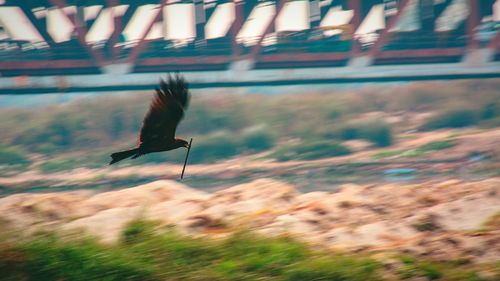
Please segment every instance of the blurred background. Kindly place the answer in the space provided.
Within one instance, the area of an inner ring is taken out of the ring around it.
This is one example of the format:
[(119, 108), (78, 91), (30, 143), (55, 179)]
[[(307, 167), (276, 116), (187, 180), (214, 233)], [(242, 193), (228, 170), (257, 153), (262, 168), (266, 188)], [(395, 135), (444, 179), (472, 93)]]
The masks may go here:
[[(11, 280), (256, 280), (497, 280), (499, 272), (500, 186), (500, 0), (334, 0), (260, 1), (75, 0), (23, 1), (0, 0), (0, 226), (26, 234), (84, 228), (114, 245), (111, 250), (94, 241), (62, 242), (50, 236), (31, 241), (22, 249), (6, 230), (0, 234), (13, 244), (0, 244), (0, 273)], [(109, 166), (110, 153), (133, 147), (156, 85), (168, 72), (181, 72), (190, 83), (192, 100), (176, 134), (182, 139), (195, 138), (183, 182), (178, 182), (186, 150), (151, 154)], [(155, 235), (157, 229), (173, 226), (190, 234), (214, 236), (237, 235), (218, 245), (170, 234)], [(341, 256), (315, 252), (300, 243), (304, 241), (343, 250)], [(81, 272), (68, 270), (81, 261), (99, 260), (103, 268), (93, 264)], [(240, 230), (286, 235), (274, 241), (256, 237)], [(174, 263), (179, 267), (165, 271), (155, 266)], [(59, 255), (70, 247), (74, 260)], [(301, 242), (291, 241), (288, 234), (299, 234)], [(149, 255), (156, 257), (150, 264), (142, 259)], [(397, 254), (376, 256), (389, 249)]]

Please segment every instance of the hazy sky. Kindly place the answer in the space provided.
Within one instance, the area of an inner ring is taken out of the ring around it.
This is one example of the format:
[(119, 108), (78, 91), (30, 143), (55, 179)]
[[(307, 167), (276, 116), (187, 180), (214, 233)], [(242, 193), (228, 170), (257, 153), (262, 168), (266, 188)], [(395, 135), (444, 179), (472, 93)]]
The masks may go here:
[[(163, 37), (169, 39), (193, 38), (195, 34), (194, 17), (194, 4), (175, 4), (164, 7), (164, 23), (156, 23), (148, 35), (150, 39)], [(11, 37), (20, 40), (40, 41), (41, 37), (17, 7), (0, 7), (0, 23)], [(309, 1), (292, 1), (287, 3), (276, 22), (276, 30), (302, 30), (309, 28)], [(263, 4), (255, 8), (246, 22), (238, 36), (240, 40), (251, 43), (253, 39), (262, 33), (275, 12), (275, 6)], [(57, 9), (46, 10), (36, 12), (36, 17), (46, 17), (49, 31), (57, 43), (68, 39), (73, 29), (71, 24), (63, 13), (70, 14), (75, 12), (75, 7), (68, 7), (63, 10)], [(234, 18), (233, 3), (226, 3), (218, 6), (212, 17), (208, 19), (205, 29), (207, 38), (216, 38), (226, 35)], [(146, 5), (139, 8), (123, 31), (127, 40), (136, 40), (143, 36), (145, 29), (153, 19), (158, 11), (158, 5)], [(123, 5), (112, 9), (104, 9), (90, 28), (87, 35), (87, 41), (91, 42), (105, 40), (109, 37), (113, 29), (112, 14), (123, 14), (128, 6)], [(462, 20), (467, 17), (467, 0), (454, 0), (453, 3), (437, 21), (438, 30), (451, 29)], [(375, 5), (355, 33), (364, 34), (384, 27), (384, 5)], [(349, 22), (353, 14), (352, 11), (343, 11), (339, 6), (331, 8), (327, 14), (322, 20), (321, 25), (326, 26), (340, 25)], [(416, 9), (408, 9), (396, 28), (401, 30), (414, 30), (420, 28), (416, 22)], [(85, 17), (89, 19), (94, 18), (102, 7), (97, 5), (85, 8)], [(500, 0), (495, 3), (495, 18), (500, 20)], [(410, 0), (410, 7), (416, 5), (416, 0)]]

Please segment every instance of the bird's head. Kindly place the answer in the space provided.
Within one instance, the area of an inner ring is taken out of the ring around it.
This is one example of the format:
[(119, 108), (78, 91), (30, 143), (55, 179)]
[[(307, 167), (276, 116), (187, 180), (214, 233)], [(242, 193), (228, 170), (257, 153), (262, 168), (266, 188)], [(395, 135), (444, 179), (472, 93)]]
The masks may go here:
[(189, 148), (189, 144), (186, 140), (180, 139), (175, 139), (175, 146), (178, 147), (182, 147)]

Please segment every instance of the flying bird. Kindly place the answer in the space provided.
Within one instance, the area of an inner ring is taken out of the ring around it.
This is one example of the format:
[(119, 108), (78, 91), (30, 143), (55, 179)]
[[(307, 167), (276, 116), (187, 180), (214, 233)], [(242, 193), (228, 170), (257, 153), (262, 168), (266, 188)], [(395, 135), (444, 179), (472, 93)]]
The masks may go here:
[(174, 77), (169, 75), (166, 82), (161, 78), (159, 88), (155, 89), (156, 93), (152, 102), (149, 110), (144, 119), (140, 133), (137, 147), (132, 149), (111, 154), (111, 159), (110, 165), (122, 160), (130, 157), (134, 159), (142, 155), (154, 152), (159, 152), (173, 150), (181, 147), (190, 148), (190, 144), (186, 140), (175, 138), (176, 129), (189, 103), (190, 95), (188, 88), (188, 84), (182, 76), (178, 75)]

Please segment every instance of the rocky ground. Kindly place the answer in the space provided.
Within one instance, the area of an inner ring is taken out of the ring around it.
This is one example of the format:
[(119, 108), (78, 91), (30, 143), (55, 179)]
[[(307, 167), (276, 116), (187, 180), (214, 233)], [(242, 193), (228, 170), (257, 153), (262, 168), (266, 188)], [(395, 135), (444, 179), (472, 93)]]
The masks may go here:
[(162, 180), (131, 188), (101, 193), (85, 190), (80, 191), (36, 194), (25, 193), (8, 196), (0, 199), (0, 221), (11, 229), (23, 229), (23, 234), (41, 230), (71, 231), (82, 229), (101, 238), (105, 242), (115, 241), (127, 223), (138, 218), (156, 220), (165, 226), (176, 226), (180, 231), (193, 235), (224, 236), (239, 229), (248, 228), (268, 235), (291, 234), (302, 240), (329, 248), (353, 251), (399, 252), (441, 260), (464, 258), (477, 262), (494, 262), (500, 260), (500, 177), (487, 180), (470, 182), (454, 180), (416, 184), (342, 185), (338, 192), (318, 192), (301, 193), (292, 185), (271, 179), (261, 179), (210, 193), (194, 189), (174, 181)]

